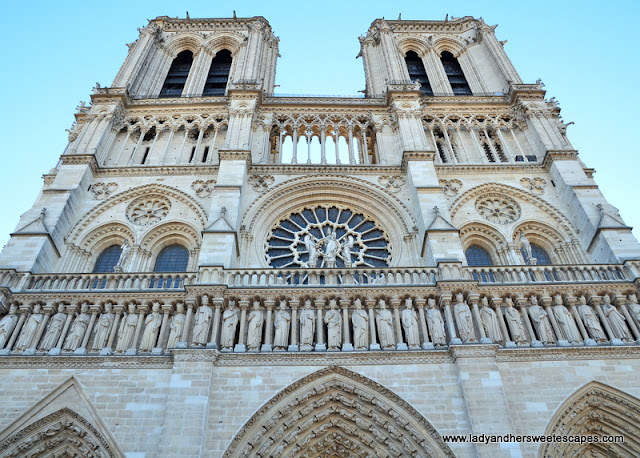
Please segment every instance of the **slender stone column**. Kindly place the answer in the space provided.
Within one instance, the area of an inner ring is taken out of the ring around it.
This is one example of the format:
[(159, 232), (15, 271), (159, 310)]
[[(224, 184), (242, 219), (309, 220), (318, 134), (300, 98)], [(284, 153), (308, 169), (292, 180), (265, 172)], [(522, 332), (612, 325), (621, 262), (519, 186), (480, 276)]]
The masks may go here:
[(396, 350), (408, 350), (407, 344), (403, 341), (403, 337), (400, 316), (399, 308), (401, 304), (401, 300), (397, 298), (393, 298), (389, 301), (393, 309), (394, 323), (394, 330), (396, 337)]
[(98, 304), (94, 304), (89, 306), (91, 313), (90, 321), (85, 331), (80, 348), (79, 348), (74, 351), (74, 355), (87, 355), (87, 350), (88, 342), (96, 320), (99, 313), (101, 313), (101, 306)]
[(26, 320), (28, 315), (31, 313), (31, 309), (29, 305), (19, 306), (19, 310), (20, 316), (18, 322), (14, 329), (10, 339), (2, 354), (10, 354), (12, 348), (15, 343)]
[(351, 301), (347, 299), (340, 300), (340, 305), (342, 309), (343, 315), (343, 338), (342, 351), (354, 351), (350, 336), (350, 329), (349, 322), (350, 324), (349, 315), (349, 308)]
[(434, 349), (434, 345), (429, 339), (428, 331), (425, 314), (424, 307), (425, 309), (426, 299), (421, 298), (414, 301), (418, 309), (419, 319), (420, 323), (420, 327), (422, 334), (422, 349)]
[(272, 345), (273, 339), (273, 311), (275, 303), (275, 300), (271, 299), (265, 299), (264, 302), (267, 313), (266, 314), (266, 327), (265, 331), (264, 342), (261, 347), (260, 352), (269, 352), (273, 349)]
[(134, 335), (134, 338), (132, 343), (132, 347), (126, 350), (124, 354), (127, 355), (137, 355), (137, 350), (139, 338), (146, 313), (148, 309), (148, 305), (144, 304), (136, 307), (138, 311), (138, 318)]
[(440, 308), (444, 310), (446, 325), (449, 335), (449, 345), (462, 344), (461, 339), (457, 335), (454, 322), (450, 304), (451, 300), (451, 294), (444, 294), (440, 296)]
[(516, 348), (517, 346), (514, 342), (510, 340), (509, 334), (507, 329), (501, 307), (502, 303), (502, 298), (498, 297), (492, 297), (489, 305), (493, 308), (496, 313), (497, 317), (499, 321), (500, 329), (503, 335), (505, 343), (505, 348)]
[(152, 351), (152, 354), (162, 354), (163, 349), (166, 345), (168, 328), (168, 324), (171, 313), (173, 309), (173, 304), (162, 304), (161, 307), (163, 314), (162, 321), (160, 329), (156, 346)]
[(472, 312), (475, 322), (476, 320), (478, 330), (480, 335), (480, 343), (492, 343), (491, 339), (488, 338), (484, 329), (484, 326), (480, 315), (478, 306), (479, 298), (479, 294), (473, 294), (469, 293), (467, 298), (468, 302), (472, 304)]
[(369, 350), (382, 350), (378, 342), (377, 343), (374, 309), (376, 303), (376, 299), (366, 299), (365, 301), (368, 311), (369, 316), (370, 336), (370, 341)]
[(208, 348), (218, 349), (218, 343), (220, 328), (221, 313), (224, 303), (224, 298), (220, 297), (221, 298), (213, 298), (212, 302), (214, 309), (214, 313), (213, 324), (211, 332), (210, 342), (205, 346)]
[(299, 351), (298, 340), (298, 329), (299, 325), (297, 316), (297, 312), (300, 302), (298, 299), (293, 299), (289, 301), (291, 309), (291, 337), (290, 344), (288, 347), (288, 351)]
[(577, 297), (568, 296), (565, 301), (566, 305), (569, 309), (576, 323), (583, 338), (584, 344), (590, 346), (594, 346), (598, 344), (594, 340), (590, 338), (576, 307)]
[(246, 343), (245, 345), (246, 337), (247, 315), (247, 311), (249, 307), (250, 301), (248, 300), (242, 300), (238, 301), (241, 312), (240, 321), (239, 338), (239, 342), (234, 346), (234, 352), (246, 352)]
[(626, 306), (626, 302), (627, 300), (625, 296), (618, 296), (614, 298), (614, 304), (618, 306), (626, 320), (637, 342), (640, 343), (640, 334), (638, 329), (636, 325), (630, 315)]
[(44, 314), (43, 320), (32, 339), (32, 340), (28, 348), (23, 351), (22, 355), (35, 355), (39, 342), (46, 328), (47, 324), (53, 313), (55, 313), (55, 308), (52, 304), (48, 304), (42, 307)]
[(73, 304), (65, 307), (65, 312), (67, 315), (65, 323), (62, 331), (60, 335), (57, 343), (55, 347), (49, 351), (49, 355), (61, 355), (61, 348), (70, 326), (73, 316), (78, 310), (78, 304)]
[(602, 299), (600, 296), (591, 296), (590, 301), (590, 305), (592, 305), (596, 311), (601, 321), (606, 333), (610, 340), (611, 345), (624, 345), (621, 339), (616, 338), (614, 333), (613, 333), (608, 320), (605, 317), (601, 307)]
[(527, 299), (523, 297), (516, 297), (515, 305), (519, 308), (531, 340), (531, 347), (544, 347), (541, 341), (537, 340), (528, 314), (527, 303)]
[(193, 310), (196, 305), (196, 301), (195, 297), (190, 297), (185, 300), (185, 304), (187, 305), (187, 311), (181, 341), (177, 344), (176, 348), (187, 348), (187, 342), (191, 324), (191, 320), (193, 315)]
[(323, 311), (325, 304), (325, 299), (316, 299), (314, 302), (317, 311), (316, 322), (316, 337), (315, 352), (322, 352), (327, 350), (327, 346), (324, 340), (324, 330)]
[(116, 335), (118, 331), (120, 320), (122, 316), (124, 309), (124, 305), (114, 305), (114, 312), (115, 316), (106, 347), (100, 351), (100, 355), (111, 355), (112, 353), (113, 343), (115, 339)]
[(558, 346), (568, 346), (570, 345), (568, 341), (562, 338), (554, 313), (551, 306), (553, 299), (547, 296), (545, 296), (540, 299), (541, 304), (544, 308), (548, 315), (549, 320), (552, 326), (554, 333), (556, 337), (556, 341)]

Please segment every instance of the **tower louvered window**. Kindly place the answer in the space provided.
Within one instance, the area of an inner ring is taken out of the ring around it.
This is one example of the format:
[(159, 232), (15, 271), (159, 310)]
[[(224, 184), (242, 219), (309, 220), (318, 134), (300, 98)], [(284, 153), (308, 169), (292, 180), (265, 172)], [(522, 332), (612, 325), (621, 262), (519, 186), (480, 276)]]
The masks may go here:
[(441, 61), (450, 84), (453, 91), (454, 95), (472, 95), (472, 92), (458, 61), (450, 52), (444, 51), (441, 55)]
[(230, 72), (232, 61), (231, 51), (224, 49), (217, 53), (215, 57), (212, 60), (205, 85), (203, 95), (210, 96), (224, 96)]
[(172, 63), (162, 88), (159, 95), (161, 97), (181, 97), (193, 62), (193, 52), (186, 50), (179, 53)]
[(424, 65), (420, 57), (413, 51), (406, 52), (405, 60), (410, 79), (413, 82), (418, 81), (421, 85), (421, 91), (423, 95), (432, 96), (433, 92), (426, 73)]

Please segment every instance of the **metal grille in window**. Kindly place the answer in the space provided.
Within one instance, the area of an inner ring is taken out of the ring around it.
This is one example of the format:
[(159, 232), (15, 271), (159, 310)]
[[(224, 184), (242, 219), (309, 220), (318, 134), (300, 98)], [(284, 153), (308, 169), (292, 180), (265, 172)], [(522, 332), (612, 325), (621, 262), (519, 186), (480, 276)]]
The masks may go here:
[[(490, 256), (486, 250), (474, 245), (470, 247), (465, 251), (465, 255), (468, 265), (472, 267), (487, 266), (492, 266), (493, 264)], [(475, 280), (485, 282), (495, 282), (494, 274), (491, 272), (486, 272), (482, 271), (478, 273), (473, 271), (472, 275)]]
[(113, 268), (117, 265), (121, 254), (121, 247), (118, 245), (112, 245), (104, 250), (99, 256), (94, 266), (93, 273), (108, 273), (113, 272)]
[(182, 246), (178, 245), (172, 245), (163, 249), (158, 256), (154, 268), (154, 272), (185, 272), (187, 267), (189, 256), (188, 250)]
[[(353, 243), (349, 248), (352, 267), (387, 267), (391, 260), (391, 247), (388, 237), (378, 223), (367, 215), (337, 206), (318, 206), (304, 208), (291, 214), (276, 225), (271, 231), (265, 243), (267, 262), (271, 267), (284, 268), (308, 267), (309, 253), (305, 245), (305, 237), (317, 243), (319, 247), (316, 267), (327, 267), (325, 262), (327, 241), (330, 237), (331, 232), (335, 231), (337, 242), (342, 246)], [(336, 257), (336, 267), (340, 268), (345, 267), (346, 250), (342, 247)]]

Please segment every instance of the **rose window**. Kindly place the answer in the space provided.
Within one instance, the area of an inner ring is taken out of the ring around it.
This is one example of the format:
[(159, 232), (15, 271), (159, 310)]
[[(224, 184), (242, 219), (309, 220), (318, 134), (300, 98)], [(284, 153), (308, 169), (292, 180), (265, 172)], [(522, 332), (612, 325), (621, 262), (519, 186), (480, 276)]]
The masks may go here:
[(127, 218), (133, 223), (140, 226), (146, 226), (154, 224), (162, 220), (168, 213), (171, 207), (170, 201), (164, 197), (158, 196), (145, 196), (132, 201), (127, 208)]
[(490, 222), (501, 224), (507, 224), (516, 221), (520, 216), (521, 212), (520, 207), (516, 201), (505, 196), (483, 196), (476, 201), (475, 206), (478, 213)]
[(306, 268), (355, 267), (387, 267), (391, 259), (391, 247), (388, 237), (378, 223), (367, 215), (337, 206), (316, 206), (304, 208), (291, 214), (277, 223), (268, 235), (265, 245), (267, 261), (271, 267), (283, 268), (300, 267)]

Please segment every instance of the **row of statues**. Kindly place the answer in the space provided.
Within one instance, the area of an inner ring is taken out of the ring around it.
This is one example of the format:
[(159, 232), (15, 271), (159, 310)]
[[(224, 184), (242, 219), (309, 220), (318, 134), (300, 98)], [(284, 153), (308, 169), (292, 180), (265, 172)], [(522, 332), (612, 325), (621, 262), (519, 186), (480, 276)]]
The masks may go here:
[(149, 311), (147, 306), (115, 306), (108, 301), (103, 307), (83, 303), (79, 309), (61, 304), (44, 314), (39, 303), (19, 314), (15, 304), (0, 321), (0, 354), (86, 354), (90, 352), (105, 354), (163, 353), (163, 349), (197, 347), (216, 348), (223, 352), (267, 351), (339, 351), (429, 349), (459, 343), (498, 343), (506, 346), (585, 345), (634, 343), (639, 340), (640, 307), (636, 295), (628, 295), (628, 305), (615, 306), (608, 295), (589, 305), (584, 295), (566, 303), (560, 295), (543, 299), (542, 306), (535, 295), (517, 298), (518, 308), (511, 297), (489, 299), (485, 297), (466, 300), (461, 292), (452, 300), (417, 299), (393, 300), (391, 309), (384, 299), (366, 300), (366, 308), (358, 298), (353, 301), (330, 299), (326, 308), (323, 299), (314, 306), (309, 298), (299, 308), (299, 301), (270, 301), (269, 308), (256, 299), (250, 308), (249, 301), (230, 301), (217, 300), (212, 308), (206, 295), (202, 297), (200, 306), (191, 305), (186, 312), (183, 303), (161, 305), (154, 301)]

